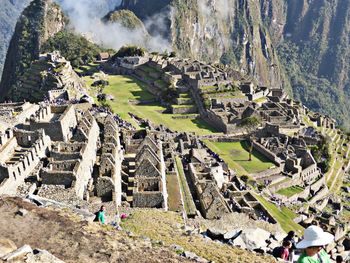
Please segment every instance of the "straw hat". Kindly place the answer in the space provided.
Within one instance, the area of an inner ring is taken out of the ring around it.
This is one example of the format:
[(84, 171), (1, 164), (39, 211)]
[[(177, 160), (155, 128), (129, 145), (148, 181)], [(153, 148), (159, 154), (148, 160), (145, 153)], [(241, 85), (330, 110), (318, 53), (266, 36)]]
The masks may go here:
[(318, 246), (324, 246), (330, 243), (334, 240), (334, 236), (328, 232), (324, 232), (320, 227), (316, 226), (310, 226), (305, 230), (304, 235), (304, 239), (295, 246), (299, 249), (304, 249), (309, 247)]

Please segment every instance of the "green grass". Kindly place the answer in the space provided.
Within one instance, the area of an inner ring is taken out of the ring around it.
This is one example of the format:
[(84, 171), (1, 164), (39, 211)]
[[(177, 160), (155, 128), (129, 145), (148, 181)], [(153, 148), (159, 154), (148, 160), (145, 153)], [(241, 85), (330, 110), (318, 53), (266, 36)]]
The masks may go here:
[(266, 256), (259, 256), (254, 253), (247, 251), (218, 242), (215, 242), (204, 238), (199, 235), (186, 235), (182, 229), (183, 223), (180, 214), (172, 212), (165, 212), (161, 210), (153, 209), (141, 209), (137, 210), (133, 210), (132, 213), (127, 220), (122, 221), (121, 226), (124, 230), (129, 231), (138, 236), (143, 236), (148, 237), (153, 241), (162, 241), (166, 247), (175, 244), (182, 247), (186, 251), (190, 251), (213, 262), (237, 262), (244, 263), (261, 262), (268, 263), (276, 262), (274, 258)]
[(155, 81), (155, 84), (162, 89), (164, 89), (164, 90), (168, 88), (166, 87), (170, 86), (164, 81), (160, 79), (159, 79)]
[[(137, 126), (127, 112), (131, 112), (142, 118), (147, 119), (157, 125), (162, 124), (174, 131), (193, 132), (200, 135), (206, 135), (218, 132), (212, 127), (202, 120), (184, 119), (173, 119), (172, 117), (178, 115), (174, 114), (162, 114), (167, 109), (156, 103), (149, 105), (132, 105), (128, 100), (141, 100), (139, 99), (148, 100), (154, 98), (154, 96), (148, 92), (146, 84), (130, 77), (117, 75), (109, 75), (108, 80), (110, 85), (105, 88), (103, 92), (114, 96), (115, 100), (110, 102), (108, 102), (115, 113), (120, 115), (124, 119), (132, 123)], [(92, 84), (91, 78), (86, 77), (84, 78), (88, 86)]]
[(188, 185), (187, 182), (184, 172), (183, 167), (181, 160), (177, 155), (175, 158), (176, 168), (178, 172), (180, 181), (180, 186), (182, 194), (184, 201), (184, 208), (186, 212), (187, 215), (195, 215), (196, 213), (196, 208)]
[(302, 234), (304, 230), (302, 226), (294, 222), (293, 220), (296, 216), (296, 214), (288, 208), (284, 206), (280, 209), (274, 204), (266, 200), (263, 196), (253, 193), (254, 195), (257, 199), (271, 214), (277, 221), (280, 225), (284, 231), (288, 232), (292, 230), (297, 232), (300, 236)]
[(305, 190), (302, 187), (298, 186), (293, 186), (291, 187), (287, 187), (289, 188), (279, 189), (281, 190), (277, 191), (277, 194), (283, 195), (289, 197), (290, 197), (296, 194), (300, 193)]
[(274, 166), (275, 165), (259, 153), (254, 150), (252, 156), (252, 161), (248, 161), (249, 157), (249, 153), (247, 149), (247, 142), (212, 142), (208, 140), (205, 140), (206, 145), (212, 150), (218, 154), (228, 164), (230, 168), (235, 170), (238, 175), (244, 175), (256, 173), (266, 170)]

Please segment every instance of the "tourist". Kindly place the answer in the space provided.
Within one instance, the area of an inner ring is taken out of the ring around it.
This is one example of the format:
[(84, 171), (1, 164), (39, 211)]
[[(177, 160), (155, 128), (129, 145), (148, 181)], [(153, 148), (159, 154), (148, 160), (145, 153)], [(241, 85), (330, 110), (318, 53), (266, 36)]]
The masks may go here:
[(97, 215), (98, 222), (101, 222), (99, 223), (104, 225), (105, 223), (105, 206), (102, 205)]
[(289, 231), (287, 236), (282, 240), (285, 241), (290, 241), (292, 245), (291, 249), (289, 250), (292, 251), (296, 248), (295, 239), (295, 232), (293, 231)]
[(299, 242), (296, 246), (297, 249), (302, 249), (304, 250), (302, 254), (298, 259), (298, 263), (331, 263), (330, 257), (327, 253), (323, 248), (334, 240), (334, 236), (331, 234), (323, 231), (320, 227), (316, 226), (309, 226), (305, 231), (303, 240)]
[(292, 263), (293, 262), (294, 252), (294, 251), (296, 248), (295, 236), (295, 232), (293, 231), (289, 231), (287, 236), (283, 239), (283, 241), (287, 241), (291, 242), (291, 248), (289, 250), (289, 259)]
[(282, 260), (288, 261), (289, 259), (289, 249), (291, 248), (292, 244), (290, 241), (283, 241), (283, 243), (281, 247), (277, 247), (274, 249), (272, 253), (274, 257), (284, 259)]
[(339, 255), (336, 257), (336, 263), (344, 263), (343, 257)]

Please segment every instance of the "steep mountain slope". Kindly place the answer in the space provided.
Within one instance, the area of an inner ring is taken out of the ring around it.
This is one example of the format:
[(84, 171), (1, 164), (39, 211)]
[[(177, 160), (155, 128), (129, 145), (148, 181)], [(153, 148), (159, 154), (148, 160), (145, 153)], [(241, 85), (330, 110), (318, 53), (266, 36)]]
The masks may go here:
[(195, 1), (185, 0), (162, 1), (158, 0), (123, 0), (120, 7), (132, 10), (139, 17), (144, 21), (153, 16), (166, 13), (163, 24), (167, 29), (168, 36), (178, 54), (208, 61), (220, 61), (225, 64), (230, 64), (255, 77), (261, 85), (268, 85), (276, 87), (292, 88), (295, 97), (314, 110), (329, 114), (341, 124), (349, 123), (350, 95), (349, 69), (350, 47), (350, 2), (346, 0), (262, 0), (258, 1), (248, 0), (199, 0)]
[(14, 34), (11, 40), (7, 54), (0, 86), (0, 96), (5, 96), (12, 86), (17, 80), (19, 76), (23, 73), (25, 69), (29, 67), (31, 62), (39, 58), (40, 48), (47, 39), (63, 29), (65, 25), (65, 18), (59, 6), (50, 0), (34, 0), (23, 12), (18, 22), (17, 22)]
[(24, 7), (28, 4), (30, 0), (1, 0), (0, 17), (0, 79), (2, 74), (3, 66), (5, 60), (6, 54), (11, 37), (15, 28), (15, 25), (20, 14)]
[(168, 27), (168, 33), (163, 35), (168, 36), (172, 41), (173, 47), (179, 55), (198, 59), (206, 61), (217, 62), (221, 61), (226, 64), (232, 64), (242, 69), (243, 72), (252, 75), (258, 80), (261, 85), (270, 85), (276, 87), (280, 87), (282, 82), (281, 72), (275, 50), (272, 45), (272, 41), (269, 33), (263, 22), (262, 13), (262, 6), (256, 1), (226, 1), (200, 0), (196, 1), (182, 0), (165, 1), (155, 0), (146, 0), (142, 1), (134, 0), (123, 0), (120, 7), (130, 9), (139, 17), (144, 21), (153, 16), (160, 16), (161, 13), (165, 18), (162, 22), (164, 27)]
[(349, 60), (350, 62), (350, 2), (347, 0), (339, 0), (297, 1), (288, 1), (286, 13), (286, 22), (284, 28), (284, 40), (279, 47), (279, 53), (281, 57), (290, 78), (295, 96), (308, 106), (318, 111), (329, 114), (345, 125), (349, 127), (350, 119), (350, 83), (349, 79), (350, 73)]

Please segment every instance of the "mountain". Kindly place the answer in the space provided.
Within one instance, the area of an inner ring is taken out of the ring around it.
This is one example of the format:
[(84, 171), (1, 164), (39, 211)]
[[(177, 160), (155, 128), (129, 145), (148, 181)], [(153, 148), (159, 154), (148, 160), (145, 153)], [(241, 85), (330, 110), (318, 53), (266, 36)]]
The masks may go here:
[(283, 25), (283, 40), (278, 45), (279, 54), (290, 80), (295, 97), (300, 100), (307, 106), (315, 110), (323, 113), (327, 113), (338, 120), (340, 124), (349, 127), (350, 119), (350, 82), (349, 78), (350, 74), (350, 69), (349, 65), (350, 57), (350, 2), (346, 0), (324, 0), (310, 1), (302, 0), (298, 1), (287, 1), (285, 16), (285, 22)]
[(14, 31), (15, 25), (19, 16), (21, 12), (24, 8), (31, 0), (1, 0), (0, 17), (0, 79), (2, 74), (3, 66), (5, 60), (6, 54), (10, 40)]
[(163, 24), (166, 28), (164, 35), (170, 39), (174, 48), (180, 56), (188, 56), (207, 61), (217, 61), (235, 66), (245, 73), (252, 75), (257, 79), (260, 85), (267, 85), (275, 87), (283, 87), (293, 93), (294, 97), (312, 109), (328, 114), (337, 119), (340, 124), (350, 124), (349, 110), (350, 106), (349, 58), (350, 54), (350, 2), (346, 0), (262, 0), (258, 1), (250, 0), (199, 0), (195, 1), (185, 0), (123, 0), (119, 9), (131, 9), (141, 20), (146, 21), (151, 17), (166, 13)]
[[(350, 1), (344, 0), (195, 0), (122, 0), (119, 6), (107, 14), (99, 14), (103, 20), (119, 30), (113, 23), (120, 24), (136, 33), (130, 33), (128, 37), (139, 44), (148, 42), (148, 33), (154, 37), (156, 44), (160, 38), (167, 40), (179, 57), (189, 57), (209, 62), (220, 62), (238, 69), (243, 73), (253, 76), (259, 85), (273, 87), (283, 87), (298, 100), (313, 110), (327, 114), (336, 119), (340, 125), (349, 126), (350, 120), (350, 68), (348, 63), (350, 56)], [(38, 45), (46, 38), (40, 33), (29, 36), (25, 34), (27, 19), (32, 29), (36, 25), (44, 25), (49, 19), (32, 19), (37, 15), (29, 13), (32, 8), (28, 7), (19, 22), (7, 56), (5, 75), (0, 86), (0, 95), (11, 86), (15, 79), (16, 72), (22, 74), (24, 69), (38, 54)], [(63, 15), (57, 13), (49, 21), (53, 25), (51, 35), (60, 30), (64, 25)], [(19, 44), (21, 41), (28, 53), (22, 55)], [(45, 18), (45, 14), (37, 8), (34, 13), (41, 14), (37, 17)], [(110, 0), (108, 5), (113, 6), (120, 2)], [(38, 2), (47, 3), (51, 1), (35, 0), (31, 6)], [(117, 34), (116, 39), (124, 37)], [(141, 37), (135, 37), (140, 32)]]
[(23, 12), (16, 25), (15, 31), (12, 37), (6, 57), (3, 73), (0, 85), (0, 96), (5, 96), (18, 79), (34, 60), (38, 59), (39, 57), (41, 46), (52, 36), (63, 29), (66, 23), (65, 18), (59, 6), (51, 0), (33, 0), (30, 4)]

